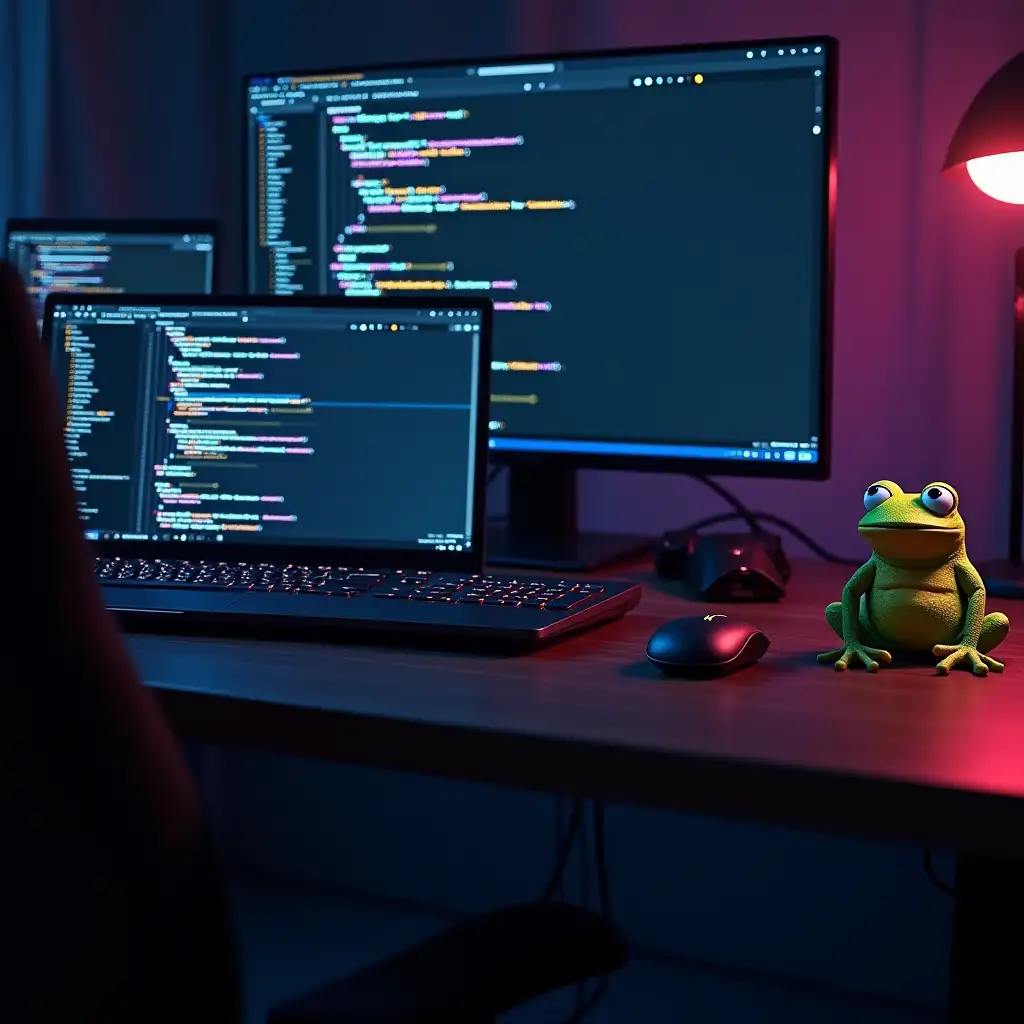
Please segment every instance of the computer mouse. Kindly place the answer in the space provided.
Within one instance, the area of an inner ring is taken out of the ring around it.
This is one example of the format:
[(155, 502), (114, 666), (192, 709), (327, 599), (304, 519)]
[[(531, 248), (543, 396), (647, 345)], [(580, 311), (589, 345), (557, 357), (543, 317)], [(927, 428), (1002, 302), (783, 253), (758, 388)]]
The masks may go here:
[(665, 622), (650, 638), (646, 651), (648, 659), (661, 670), (668, 674), (698, 678), (728, 675), (759, 660), (769, 648), (770, 642), (765, 633), (750, 624), (724, 614), (718, 613), (681, 618)]

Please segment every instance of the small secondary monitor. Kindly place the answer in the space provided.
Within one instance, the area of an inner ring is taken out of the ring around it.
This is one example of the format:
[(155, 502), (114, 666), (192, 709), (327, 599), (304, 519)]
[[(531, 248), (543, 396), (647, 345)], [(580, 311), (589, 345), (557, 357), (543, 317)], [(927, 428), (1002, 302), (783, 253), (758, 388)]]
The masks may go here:
[(356, 564), (392, 564), (400, 551), (418, 566), (480, 567), (486, 476), (486, 406), (491, 314), (487, 303), (469, 298), (394, 299), (386, 302), (318, 298), (135, 296), (122, 300), (51, 293), (44, 322), (64, 417), (65, 440), (85, 531), (90, 540), (147, 555), (199, 545), (232, 548), (232, 557), (339, 558), (339, 552), (358, 552)]
[(489, 444), (492, 459), (512, 464), (511, 525), (544, 532), (538, 507), (560, 531), (566, 517), (552, 508), (570, 495), (564, 475), (580, 467), (826, 478), (829, 470), (832, 224), (835, 194), (836, 42), (824, 37), (728, 44), (251, 76), (245, 82), (248, 288), (255, 292), (360, 296), (471, 294), (491, 298), (496, 313)]
[(41, 322), (46, 296), (51, 292), (75, 292), (95, 297), (131, 293), (210, 294), (216, 289), (216, 229), (211, 221), (177, 221), (19, 219), (8, 221), (6, 232), (6, 257), (18, 270), (37, 309), (37, 317)]

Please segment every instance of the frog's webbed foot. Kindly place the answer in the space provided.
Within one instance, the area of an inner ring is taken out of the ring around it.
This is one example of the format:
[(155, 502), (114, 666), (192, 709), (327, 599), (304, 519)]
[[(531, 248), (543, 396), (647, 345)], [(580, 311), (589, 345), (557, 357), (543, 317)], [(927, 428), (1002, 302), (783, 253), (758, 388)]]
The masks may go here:
[(936, 672), (940, 675), (947, 675), (953, 669), (959, 666), (970, 667), (975, 676), (986, 676), (990, 670), (997, 673), (1003, 671), (1004, 664), (980, 652), (977, 648), (967, 645), (959, 645), (937, 645), (933, 647), (932, 654), (941, 659), (936, 666)]
[(892, 659), (891, 653), (883, 649), (864, 645), (860, 643), (853, 643), (837, 649), (818, 655), (817, 659), (820, 664), (833, 663), (836, 671), (844, 671), (852, 665), (860, 665), (869, 672), (878, 672), (880, 665), (888, 665)]

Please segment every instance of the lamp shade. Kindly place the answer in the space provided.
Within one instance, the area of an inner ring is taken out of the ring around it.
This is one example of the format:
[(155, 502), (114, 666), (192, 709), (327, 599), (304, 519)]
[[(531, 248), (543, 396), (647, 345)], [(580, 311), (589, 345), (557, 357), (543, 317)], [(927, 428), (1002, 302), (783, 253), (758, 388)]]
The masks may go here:
[(982, 191), (1001, 201), (1024, 205), (1024, 51), (1006, 63), (983, 86), (963, 116), (951, 140), (943, 167), (944, 171), (965, 163), (969, 176)]

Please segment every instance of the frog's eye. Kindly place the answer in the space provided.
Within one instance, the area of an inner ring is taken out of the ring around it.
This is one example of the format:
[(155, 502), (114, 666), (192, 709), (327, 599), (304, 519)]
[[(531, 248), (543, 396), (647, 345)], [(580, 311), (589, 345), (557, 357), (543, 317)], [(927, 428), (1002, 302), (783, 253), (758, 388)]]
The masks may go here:
[(864, 495), (864, 506), (867, 511), (871, 511), (893, 496), (891, 492), (888, 488), (879, 484), (874, 484), (867, 489)]
[(921, 496), (922, 503), (928, 511), (938, 516), (949, 516), (956, 507), (956, 498), (950, 489), (941, 485), (932, 485), (925, 490)]

